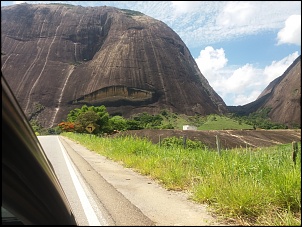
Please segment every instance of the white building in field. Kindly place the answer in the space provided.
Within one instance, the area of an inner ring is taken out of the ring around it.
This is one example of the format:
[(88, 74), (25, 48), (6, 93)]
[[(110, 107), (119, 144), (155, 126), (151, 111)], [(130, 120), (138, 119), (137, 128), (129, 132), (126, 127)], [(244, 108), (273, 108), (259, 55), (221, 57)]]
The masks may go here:
[(183, 126), (183, 130), (197, 130), (197, 127), (196, 126), (184, 125)]

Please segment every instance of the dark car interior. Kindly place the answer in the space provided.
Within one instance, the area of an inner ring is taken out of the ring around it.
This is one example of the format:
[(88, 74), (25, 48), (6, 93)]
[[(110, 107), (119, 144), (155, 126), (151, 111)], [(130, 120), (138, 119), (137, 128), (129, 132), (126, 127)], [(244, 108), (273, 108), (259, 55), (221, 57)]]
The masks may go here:
[(1, 207), (2, 225), (30, 224), (65, 225), (77, 225), (69, 204), (54, 171), (26, 117), (1, 72), (2, 96), (2, 203)]

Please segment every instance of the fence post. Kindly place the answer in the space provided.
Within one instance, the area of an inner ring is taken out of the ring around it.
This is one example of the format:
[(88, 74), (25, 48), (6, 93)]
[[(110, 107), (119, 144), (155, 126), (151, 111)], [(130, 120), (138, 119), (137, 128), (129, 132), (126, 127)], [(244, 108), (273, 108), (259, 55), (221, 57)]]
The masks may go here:
[(186, 144), (187, 136), (185, 134), (183, 138), (183, 144), (185, 150), (186, 148)]
[(220, 140), (217, 134), (216, 137), (216, 141), (218, 154), (221, 155), (221, 149), (220, 144)]
[(298, 145), (296, 141), (293, 141), (292, 144), (292, 151), (293, 149), (292, 155), (292, 159), (294, 163), (295, 167), (296, 165), (296, 159), (298, 151)]
[(161, 147), (161, 135), (159, 135), (159, 147)]

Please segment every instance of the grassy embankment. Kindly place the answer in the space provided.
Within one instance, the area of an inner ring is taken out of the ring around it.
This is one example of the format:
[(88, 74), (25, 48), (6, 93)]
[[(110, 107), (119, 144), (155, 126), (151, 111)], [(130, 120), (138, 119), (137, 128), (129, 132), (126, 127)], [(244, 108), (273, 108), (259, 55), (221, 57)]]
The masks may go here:
[(132, 137), (104, 138), (86, 134), (64, 133), (62, 135), (78, 142), (89, 149), (109, 158), (115, 161), (121, 161), (125, 167), (131, 167), (144, 175), (148, 175), (157, 180), (167, 189), (176, 190), (187, 190), (192, 195), (192, 199), (200, 203), (207, 203), (218, 215), (231, 220), (236, 220), (235, 224), (246, 225), (285, 225), (290, 226), (301, 225), (301, 143), (299, 143), (299, 152), (295, 166), (292, 160), (291, 144), (258, 149), (253, 151), (244, 149), (234, 149), (222, 152), (220, 156), (216, 151), (197, 149), (184, 149), (180, 146), (170, 147), (170, 148), (153, 144), (149, 140)]

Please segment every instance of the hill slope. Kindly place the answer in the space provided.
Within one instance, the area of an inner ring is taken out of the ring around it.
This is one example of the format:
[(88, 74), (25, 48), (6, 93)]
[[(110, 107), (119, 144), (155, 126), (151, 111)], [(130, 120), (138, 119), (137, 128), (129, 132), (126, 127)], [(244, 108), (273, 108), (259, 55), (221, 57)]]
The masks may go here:
[(110, 114), (118, 114), (127, 117), (135, 113), (146, 112), (153, 114), (165, 109), (175, 112), (190, 115), (199, 114), (203, 115), (225, 113), (226, 105), (219, 95), (213, 90), (206, 79), (199, 70), (187, 47), (176, 33), (164, 23), (154, 19), (139, 12), (111, 7), (86, 7), (56, 4), (38, 4), (32, 5), (24, 3), (12, 6), (1, 7), (1, 13), (2, 71), (21, 106), (29, 118), (35, 118), (45, 127), (51, 127), (56, 125), (64, 119), (70, 110), (86, 105), (105, 105)]
[(281, 76), (277, 78), (268, 85), (254, 102), (252, 102), (243, 106), (238, 106), (236, 107), (232, 106), (228, 107), (229, 111), (245, 115), (259, 110), (265, 108), (271, 109), (268, 115), (273, 122), (284, 124), (291, 128), (297, 126), (301, 127), (301, 56), (299, 56)]

